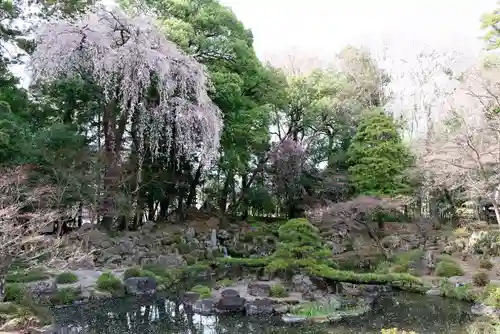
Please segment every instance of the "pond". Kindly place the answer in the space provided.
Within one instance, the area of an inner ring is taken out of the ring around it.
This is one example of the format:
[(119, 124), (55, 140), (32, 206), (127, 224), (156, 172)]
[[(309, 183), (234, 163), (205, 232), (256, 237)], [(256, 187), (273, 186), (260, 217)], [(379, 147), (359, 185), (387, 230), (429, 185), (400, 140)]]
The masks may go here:
[(241, 316), (202, 316), (190, 313), (183, 309), (182, 305), (160, 297), (136, 299), (129, 298), (109, 300), (105, 302), (71, 306), (54, 310), (58, 330), (51, 333), (66, 334), (74, 333), (99, 334), (113, 333), (126, 334), (158, 333), (185, 334), (260, 334), (285, 333), (289, 334), (308, 333), (313, 334), (342, 333), (380, 333), (381, 329), (395, 327), (408, 330), (413, 330), (420, 334), (447, 334), (464, 333), (463, 328), (472, 321), (469, 304), (450, 299), (404, 293), (394, 293), (383, 296), (372, 311), (363, 316), (333, 324), (308, 326), (284, 325), (279, 318), (253, 318)]

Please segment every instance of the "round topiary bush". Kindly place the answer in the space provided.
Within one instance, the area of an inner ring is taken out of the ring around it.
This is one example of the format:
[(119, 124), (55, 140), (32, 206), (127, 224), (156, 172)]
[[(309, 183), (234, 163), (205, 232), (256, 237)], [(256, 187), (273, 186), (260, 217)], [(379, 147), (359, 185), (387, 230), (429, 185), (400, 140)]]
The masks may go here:
[(98, 290), (112, 293), (114, 295), (120, 294), (124, 291), (124, 287), (122, 281), (111, 273), (110, 272), (106, 272), (101, 274), (97, 280), (96, 285), (96, 286)]
[(486, 286), (490, 281), (488, 274), (488, 273), (482, 271), (473, 275), (472, 280), (474, 285), (480, 287)]
[(74, 283), (78, 281), (78, 279), (77, 275), (71, 272), (65, 272), (58, 274), (55, 280), (57, 284), (69, 284)]
[(437, 276), (444, 277), (461, 276), (465, 273), (464, 272), (460, 265), (455, 262), (452, 262), (448, 260), (444, 261), (440, 261), (437, 265), (435, 273)]
[(140, 268), (136, 267), (133, 267), (126, 269), (124, 273), (124, 279), (126, 279), (134, 277), (142, 277), (142, 271)]

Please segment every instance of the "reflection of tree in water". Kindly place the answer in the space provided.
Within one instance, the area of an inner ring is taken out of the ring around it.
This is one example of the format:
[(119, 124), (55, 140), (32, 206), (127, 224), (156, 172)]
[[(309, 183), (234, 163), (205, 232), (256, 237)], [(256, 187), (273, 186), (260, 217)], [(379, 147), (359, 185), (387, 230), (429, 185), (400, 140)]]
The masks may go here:
[(56, 321), (66, 329), (59, 332), (61, 334), (84, 333), (89, 334), (140, 334), (144, 333), (157, 334), (300, 334), (351, 333), (379, 333), (381, 328), (397, 327), (401, 329), (414, 330), (420, 333), (455, 333), (457, 328), (469, 320), (466, 311), (469, 306), (452, 300), (415, 295), (402, 295), (398, 297), (385, 296), (381, 298), (378, 308), (366, 315), (333, 325), (326, 332), (323, 326), (305, 326), (301, 327), (281, 325), (275, 318), (244, 318), (240, 316), (200, 316), (185, 308), (180, 303), (157, 298), (139, 300), (135, 299), (118, 299), (111, 301), (68, 307), (56, 311)]

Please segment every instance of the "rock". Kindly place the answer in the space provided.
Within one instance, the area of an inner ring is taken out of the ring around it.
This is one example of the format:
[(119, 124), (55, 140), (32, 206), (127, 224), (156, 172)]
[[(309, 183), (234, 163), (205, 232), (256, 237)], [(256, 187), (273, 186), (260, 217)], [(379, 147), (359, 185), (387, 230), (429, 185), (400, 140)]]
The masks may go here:
[(448, 278), (448, 282), (452, 284), (452, 285), (459, 286), (473, 283), (471, 278), (468, 278), (464, 276), (453, 276)]
[(242, 312), (245, 308), (246, 299), (244, 298), (237, 296), (233, 296), (229, 297), (223, 297), (219, 300), (215, 306), (215, 310), (220, 313), (229, 313)]
[(433, 296), (441, 296), (443, 295), (442, 291), (438, 288), (432, 288), (426, 291), (426, 295)]
[(429, 272), (433, 272), (436, 266), (436, 257), (433, 250), (429, 250), (425, 252), (424, 259), (423, 258), (425, 268), (427, 268)]
[(234, 289), (225, 289), (220, 292), (222, 298), (236, 297), (240, 297), (240, 295), (238, 291)]
[(230, 233), (226, 230), (221, 229), (221, 230), (218, 231), (217, 236), (219, 239), (224, 240), (228, 240), (232, 237)]
[(284, 314), (290, 311), (290, 306), (285, 304), (281, 304), (283, 305), (275, 305), (274, 308), (274, 312), (277, 314)]
[(287, 314), (282, 316), (282, 321), (288, 324), (295, 323), (301, 323), (307, 321), (307, 318), (302, 316), (290, 315)]
[(170, 254), (166, 255), (160, 255), (155, 263), (163, 267), (170, 268), (181, 268), (186, 266), (187, 265), (185, 260), (184, 260), (182, 256), (175, 254)]
[(32, 295), (35, 299), (43, 299), (48, 298), (53, 295), (57, 292), (57, 285), (54, 280), (50, 279), (51, 280), (38, 281), (26, 283), (26, 286), (28, 290)]
[(315, 287), (313, 283), (309, 277), (305, 275), (294, 275), (292, 278), (292, 290), (296, 292), (302, 293), (306, 293), (311, 292), (315, 290)]
[(196, 231), (195, 230), (193, 227), (189, 227), (185, 232), (185, 236), (188, 242), (193, 242), (191, 241), (195, 240), (196, 235)]
[(471, 313), (475, 315), (482, 316), (498, 316), (500, 312), (494, 308), (483, 304), (474, 304), (471, 308)]
[(157, 283), (155, 279), (150, 277), (131, 277), (124, 280), (125, 290), (127, 294), (132, 295), (151, 295), (155, 293), (157, 288)]
[(270, 299), (265, 298), (263, 299), (257, 299), (254, 301), (248, 302), (245, 304), (245, 308), (246, 314), (250, 316), (257, 315), (268, 315), (272, 314), (274, 310), (273, 303)]
[(271, 289), (271, 285), (266, 283), (262, 283), (255, 282), (248, 284), (247, 289), (249, 295), (260, 297), (269, 297)]
[(199, 300), (200, 296), (200, 294), (195, 292), (185, 292), (183, 295), (182, 300), (184, 305), (188, 306), (192, 306)]
[(153, 222), (151, 221), (147, 221), (142, 225), (141, 230), (144, 233), (148, 233), (152, 231), (155, 227), (157, 225)]
[(203, 299), (195, 302), (193, 306), (193, 312), (197, 313), (198, 314), (207, 316), (213, 314), (214, 308), (214, 301), (211, 299)]

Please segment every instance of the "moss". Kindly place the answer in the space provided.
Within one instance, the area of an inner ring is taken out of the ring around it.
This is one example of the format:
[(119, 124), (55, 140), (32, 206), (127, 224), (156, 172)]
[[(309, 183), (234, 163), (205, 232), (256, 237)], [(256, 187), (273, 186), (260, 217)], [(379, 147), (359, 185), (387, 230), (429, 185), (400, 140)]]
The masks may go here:
[(101, 291), (109, 292), (114, 295), (119, 295), (123, 294), (124, 288), (123, 284), (120, 279), (119, 279), (111, 273), (110, 272), (106, 272), (102, 274), (101, 274), (97, 280), (96, 285), (97, 289)]
[(78, 281), (78, 276), (71, 272), (63, 272), (56, 276), (56, 280), (55, 278), (56, 283), (61, 284), (67, 284), (74, 283)]
[(279, 298), (283, 298), (288, 296), (289, 295), (287, 289), (281, 284), (273, 284), (272, 286), (271, 284), (270, 295), (272, 297)]
[(461, 276), (465, 273), (464, 272), (460, 265), (453, 261), (446, 260), (442, 260), (437, 264), (436, 268), (435, 273), (437, 276), (444, 277)]
[(199, 294), (201, 298), (210, 298), (212, 295), (211, 289), (209, 287), (202, 285), (196, 285), (189, 291), (194, 292)]
[(52, 296), (50, 300), (51, 304), (56, 305), (69, 305), (71, 304), (78, 299), (78, 294), (74, 289), (70, 288), (64, 288), (59, 290)]
[(272, 260), (270, 257), (254, 258), (231, 258), (227, 257), (229, 258), (219, 258), (216, 260), (216, 264), (221, 265), (240, 265), (246, 267), (264, 267), (268, 265)]
[(472, 280), (474, 285), (480, 287), (486, 286), (490, 281), (488, 273), (484, 271), (481, 271), (473, 275)]
[(11, 284), (6, 284), (5, 288), (5, 292), (4, 301), (20, 302), (21, 301), (25, 298), (26, 294), (26, 292), (25, 288), (22, 284), (14, 283), (9, 283)]
[(30, 270), (24, 270), (11, 272), (7, 274), (6, 279), (6, 283), (26, 283), (30, 282), (46, 280), (51, 278), (51, 275), (43, 269), (34, 269)]

